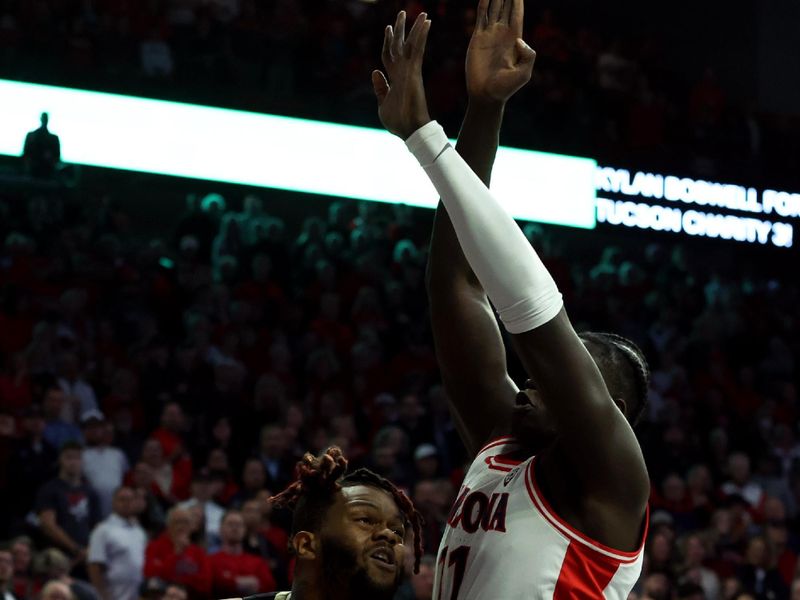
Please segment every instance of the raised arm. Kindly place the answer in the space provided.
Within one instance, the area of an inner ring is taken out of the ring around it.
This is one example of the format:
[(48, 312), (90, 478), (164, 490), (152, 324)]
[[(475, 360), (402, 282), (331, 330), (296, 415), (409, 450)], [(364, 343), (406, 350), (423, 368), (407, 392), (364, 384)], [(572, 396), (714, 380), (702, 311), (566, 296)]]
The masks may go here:
[[(427, 273), (427, 284), (437, 356), (455, 422), (465, 445), (473, 454), (504, 424), (509, 421), (517, 388), (507, 375), (505, 347), (493, 311), (483, 290), (464, 256), (446, 210), (440, 202), (435, 217)], [(469, 101), (456, 149), (480, 179), (488, 186), (499, 142), (499, 135), (505, 104), (510, 97), (530, 80), (536, 53), (521, 41), (523, 17), (522, 0), (503, 4), (503, 0), (480, 0), (477, 19), (466, 58), (466, 77)], [(388, 56), (384, 52), (384, 63), (392, 60), (392, 41), (397, 41), (387, 33)], [(511, 8), (515, 3), (518, 9), (513, 22)], [(404, 24), (399, 20), (393, 32), (401, 30)]]
[(620, 511), (643, 510), (649, 490), (649, 483), (640, 448), (624, 415), (610, 395), (596, 363), (572, 327), (563, 308), (563, 302), (554, 281), (516, 224), (493, 197), (487, 188), (450, 146), (440, 126), (430, 120), (425, 103), (420, 68), (424, 46), (414, 37), (412, 29), (410, 59), (395, 62), (390, 70), (391, 86), (379, 94), (381, 120), (389, 130), (404, 138), (434, 184), (447, 209), (465, 256), (498, 312), (507, 330), (512, 334), (526, 370), (537, 381), (542, 401), (554, 416), (562, 440), (559, 445), (584, 491), (593, 493), (591, 497)]

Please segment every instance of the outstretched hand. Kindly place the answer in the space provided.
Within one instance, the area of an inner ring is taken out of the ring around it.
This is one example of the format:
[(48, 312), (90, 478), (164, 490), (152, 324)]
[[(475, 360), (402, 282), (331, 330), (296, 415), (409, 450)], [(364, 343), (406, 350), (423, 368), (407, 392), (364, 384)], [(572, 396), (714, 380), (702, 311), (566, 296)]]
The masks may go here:
[(466, 66), (467, 89), (471, 101), (503, 103), (530, 81), (536, 56), (535, 52), (522, 40), (524, 12), (524, 0), (480, 0), (477, 12), (477, 20), (467, 53)]
[(372, 74), (372, 81), (379, 107), (379, 117), (386, 130), (406, 140), (415, 131), (430, 121), (422, 76), (422, 65), (426, 43), (431, 22), (425, 13), (421, 13), (416, 20), (407, 38), (405, 37), (406, 13), (402, 10), (398, 15), (395, 26), (386, 26), (382, 55), (382, 60), (386, 73), (376, 69)]

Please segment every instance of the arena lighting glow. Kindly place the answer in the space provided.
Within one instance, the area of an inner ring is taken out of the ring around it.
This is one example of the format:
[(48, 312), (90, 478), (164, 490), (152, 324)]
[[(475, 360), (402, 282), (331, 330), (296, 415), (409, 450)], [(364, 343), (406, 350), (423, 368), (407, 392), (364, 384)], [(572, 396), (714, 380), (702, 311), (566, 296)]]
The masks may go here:
[[(433, 208), (438, 199), (434, 189), (402, 141), (381, 130), (65, 88), (0, 80), (0, 154), (20, 156), (26, 133), (38, 126), (40, 112), (50, 113), (50, 129), (60, 137), (63, 161), (70, 163), (328, 195)], [(584, 228), (595, 228), (595, 160), (507, 148), (499, 149), (491, 187), (509, 212), (518, 219)]]

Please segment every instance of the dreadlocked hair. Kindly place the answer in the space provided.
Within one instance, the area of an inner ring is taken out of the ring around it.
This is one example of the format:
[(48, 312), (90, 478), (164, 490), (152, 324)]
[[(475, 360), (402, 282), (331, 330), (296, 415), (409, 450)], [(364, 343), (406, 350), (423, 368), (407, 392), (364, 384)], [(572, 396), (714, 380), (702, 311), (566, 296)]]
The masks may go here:
[(373, 487), (387, 492), (393, 499), (413, 530), (415, 559), (414, 566), (414, 573), (418, 573), (423, 552), (421, 530), (423, 519), (408, 496), (390, 481), (367, 469), (362, 468), (345, 475), (348, 463), (340, 448), (333, 446), (317, 457), (310, 453), (306, 453), (296, 467), (296, 480), (282, 492), (270, 499), (274, 506), (293, 510), (292, 534), (302, 531), (318, 531), (321, 527), (328, 509), (334, 501), (335, 494), (344, 487), (360, 485)]
[(578, 335), (584, 342), (599, 368), (611, 396), (615, 398), (622, 398), (625, 402), (628, 421), (635, 426), (639, 421), (647, 405), (650, 376), (650, 370), (646, 359), (640, 348), (632, 340), (616, 334), (592, 332), (585, 332)]

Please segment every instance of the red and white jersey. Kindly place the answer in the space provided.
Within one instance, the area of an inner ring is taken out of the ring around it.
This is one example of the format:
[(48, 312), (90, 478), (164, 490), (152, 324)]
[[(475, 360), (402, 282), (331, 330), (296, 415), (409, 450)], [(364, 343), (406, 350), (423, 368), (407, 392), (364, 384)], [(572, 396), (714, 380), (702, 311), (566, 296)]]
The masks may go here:
[(467, 473), (449, 518), (439, 550), (434, 588), (434, 600), (483, 600), (488, 598), (504, 600), (538, 599), (545, 600), (625, 600), (638, 579), (642, 568), (643, 552), (621, 552), (592, 540), (560, 519), (540, 493), (535, 476), (535, 457), (520, 462), (508, 457), (521, 447), (507, 436), (490, 443), (479, 452)]

